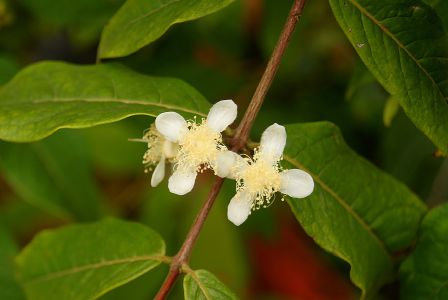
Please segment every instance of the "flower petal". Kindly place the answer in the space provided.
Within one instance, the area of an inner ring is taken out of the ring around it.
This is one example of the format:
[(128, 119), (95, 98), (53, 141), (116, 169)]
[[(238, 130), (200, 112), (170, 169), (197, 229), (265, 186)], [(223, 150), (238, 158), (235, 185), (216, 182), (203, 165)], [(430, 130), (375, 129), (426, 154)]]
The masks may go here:
[(264, 158), (275, 161), (279, 160), (283, 154), (283, 151), (286, 144), (286, 132), (285, 127), (275, 123), (270, 126), (263, 132), (260, 143), (260, 153)]
[(160, 160), (153, 172), (151, 179), (151, 185), (152, 187), (156, 187), (163, 179), (165, 175), (165, 157), (162, 155)]
[(196, 171), (187, 173), (176, 171), (171, 175), (169, 179), (168, 186), (170, 192), (179, 195), (184, 195), (188, 193), (193, 189), (195, 182), (196, 177), (197, 175)]
[(225, 150), (227, 151), (222, 151), (218, 153), (216, 160), (216, 167), (214, 171), (215, 171), (216, 175), (222, 178), (229, 178), (234, 179), (235, 177), (232, 169), (234, 168), (239, 156), (237, 153), (231, 151)]
[(313, 191), (314, 187), (314, 183), (313, 179), (309, 174), (304, 171), (297, 169), (289, 169), (291, 170), (286, 170), (280, 173), (281, 179), (281, 185), (280, 192), (294, 198), (303, 198), (309, 196)]
[(236, 119), (237, 113), (237, 105), (231, 100), (223, 100), (218, 102), (212, 106), (207, 117), (207, 126), (213, 130), (218, 133), (223, 131)]
[(248, 217), (251, 211), (252, 197), (251, 199), (250, 194), (243, 191), (243, 192), (239, 193), (232, 198), (228, 206), (227, 212), (227, 216), (230, 221), (237, 226), (241, 225)]
[(155, 121), (155, 125), (160, 134), (161, 134), (168, 140), (172, 142), (178, 142), (183, 135), (188, 130), (186, 121), (181, 115), (175, 112), (165, 112), (158, 115)]

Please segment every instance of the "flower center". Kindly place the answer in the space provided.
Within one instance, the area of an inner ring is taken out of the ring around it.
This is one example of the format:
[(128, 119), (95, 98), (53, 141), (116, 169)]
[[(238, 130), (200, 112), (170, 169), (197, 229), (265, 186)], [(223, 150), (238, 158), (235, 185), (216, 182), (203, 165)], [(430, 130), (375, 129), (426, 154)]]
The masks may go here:
[(249, 164), (241, 173), (237, 175), (237, 191), (247, 191), (253, 198), (252, 209), (259, 209), (260, 207), (264, 207), (270, 203), (273, 195), (280, 190), (281, 183), (278, 162), (272, 163), (269, 161), (262, 158), (256, 150), (254, 156), (254, 160), (249, 160)]
[(188, 122), (189, 131), (181, 138), (183, 139), (179, 142), (180, 148), (176, 160), (176, 166), (177, 170), (189, 172), (196, 171), (201, 171), (209, 168), (213, 169), (218, 152), (226, 147), (222, 143), (222, 138), (220, 133), (217, 133), (208, 127), (204, 119), (201, 124), (196, 124), (194, 121)]

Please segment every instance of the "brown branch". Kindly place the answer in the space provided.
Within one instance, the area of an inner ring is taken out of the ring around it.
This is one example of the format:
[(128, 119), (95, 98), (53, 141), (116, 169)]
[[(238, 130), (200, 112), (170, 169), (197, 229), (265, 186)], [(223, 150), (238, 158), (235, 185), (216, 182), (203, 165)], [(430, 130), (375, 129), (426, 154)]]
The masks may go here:
[(253, 96), (251, 101), (237, 129), (235, 136), (232, 141), (232, 144), (235, 149), (241, 149), (247, 141), (249, 134), (251, 128), (274, 78), (279, 66), (282, 57), (297, 23), (301, 16), (306, 0), (295, 0), (290, 12), (271, 57)]
[[(272, 82), (279, 66), (281, 58), (287, 46), (295, 26), (301, 15), (306, 0), (295, 0), (275, 48), (264, 73), (258, 85), (244, 116), (243, 117), (231, 142), (231, 149), (236, 152), (240, 150), (246, 143), (248, 139), (250, 130)], [(187, 264), (193, 247), (198, 237), (204, 223), (215, 201), (224, 182), (224, 178), (217, 178), (205, 201), (192, 225), (182, 246), (178, 253), (173, 257), (168, 274), (158, 293), (154, 299), (158, 300), (162, 300), (166, 298), (179, 275), (182, 271), (182, 267)]]
[(180, 273), (183, 265), (188, 262), (192, 248), (198, 237), (201, 229), (222, 186), (224, 179), (217, 177), (208, 195), (195, 220), (190, 228), (190, 230), (181, 248), (178, 253), (173, 259), (167, 276), (158, 293), (155, 298), (158, 300), (165, 299)]

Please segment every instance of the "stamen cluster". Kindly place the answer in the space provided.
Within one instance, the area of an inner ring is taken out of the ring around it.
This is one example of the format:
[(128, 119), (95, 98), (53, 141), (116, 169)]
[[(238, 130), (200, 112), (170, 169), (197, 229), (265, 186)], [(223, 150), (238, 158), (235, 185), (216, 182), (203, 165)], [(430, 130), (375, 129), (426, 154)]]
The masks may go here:
[(216, 169), (216, 159), (219, 151), (227, 150), (226, 146), (223, 143), (221, 134), (214, 131), (206, 125), (206, 120), (202, 118), (202, 121), (199, 125), (195, 120), (191, 121), (187, 121), (188, 131), (179, 142), (180, 148), (178, 153), (174, 160), (175, 165), (174, 169), (183, 172), (195, 169), (196, 172), (202, 172), (207, 169)]
[(157, 165), (160, 160), (162, 155), (163, 145), (164, 138), (160, 134), (156, 129), (153, 123), (144, 133), (143, 139), (147, 144), (148, 148), (146, 152), (144, 153), (142, 162), (145, 166), (145, 171), (146, 173), (153, 170), (153, 168)]
[(252, 196), (254, 200), (251, 207), (252, 210), (258, 209), (262, 207), (266, 207), (270, 202), (275, 193), (280, 190), (281, 182), (280, 174), (281, 168), (278, 162), (270, 163), (261, 158), (258, 147), (254, 151), (253, 158), (249, 157), (245, 157), (246, 166), (236, 167), (243, 170), (241, 172), (237, 172), (236, 179), (236, 189), (237, 193), (244, 191), (246, 191)]

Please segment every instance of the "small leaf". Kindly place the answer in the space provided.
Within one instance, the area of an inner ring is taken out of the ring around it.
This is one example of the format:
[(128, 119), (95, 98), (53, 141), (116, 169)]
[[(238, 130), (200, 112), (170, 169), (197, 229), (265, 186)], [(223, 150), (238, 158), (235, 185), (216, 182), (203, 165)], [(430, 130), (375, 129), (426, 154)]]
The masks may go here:
[(174, 24), (196, 19), (220, 10), (235, 0), (175, 0), (159, 1), (137, 0), (128, 0), (112, 18), (102, 33), (99, 49), (99, 58), (109, 58), (125, 56), (135, 52), (146, 45), (157, 39), (162, 35)]
[(427, 299), (448, 299), (448, 203), (431, 210), (424, 219), (420, 228), (418, 241), (414, 251), (403, 263), (400, 268), (401, 290), (401, 298), (410, 300)]
[(90, 66), (80, 66), (57, 62), (43, 62), (31, 66), (23, 70), (0, 90), (0, 139), (18, 142), (34, 141), (44, 138), (60, 128), (83, 128), (105, 123), (111, 123), (136, 114), (155, 116), (160, 113), (168, 110), (199, 115), (205, 115), (209, 108), (209, 103), (197, 91), (187, 84), (177, 79), (152, 77), (143, 75), (116, 64), (105, 64)]
[(389, 97), (385, 105), (383, 115), (383, 122), (386, 127), (390, 127), (392, 123), (393, 120), (399, 111), (400, 107), (400, 102), (394, 97)]
[(406, 249), (415, 239), (419, 222), (426, 210), (425, 205), (405, 186), (390, 176), (382, 172), (352, 151), (344, 142), (339, 131), (333, 124), (325, 122), (287, 125), (288, 139), (284, 159), (294, 167), (306, 171), (314, 178), (315, 188), (311, 196), (304, 199), (289, 199), (288, 201), (295, 215), (305, 230), (321, 247), (348, 262), (351, 266), (350, 276), (354, 284), (362, 290), (364, 296), (370, 296), (394, 275), (393, 260), (392, 253)]
[(198, 270), (196, 271), (192, 271), (187, 274), (184, 279), (183, 285), (184, 289), (184, 299), (189, 300), (216, 300), (235, 299), (239, 299), (211, 273), (205, 270)]
[(337, 20), (357, 52), (367, 67), (390, 94), (400, 101), (401, 106), (409, 117), (415, 124), (444, 154), (448, 155), (448, 39), (441, 21), (435, 12), (431, 7), (419, 0), (392, 0), (388, 1), (366, 0), (330, 0), (331, 7)]
[(159, 265), (165, 252), (165, 244), (159, 235), (152, 230), (140, 224), (113, 219), (107, 219), (100, 222), (89, 224), (68, 226), (60, 229), (42, 232), (25, 248), (17, 258), (17, 266), (19, 279), (25, 289), (28, 299), (33, 300), (70, 300), (95, 299), (103, 294), (140, 276)]
[(17, 144), (0, 142), (0, 171), (5, 179), (18, 196), (25, 201), (46, 212), (62, 218), (71, 218), (82, 221), (98, 219), (101, 214), (99, 197), (99, 193), (92, 177), (92, 169), (85, 141), (79, 136), (71, 132), (56, 135), (45, 140), (31, 144)]
[(21, 288), (15, 278), (14, 273), (14, 268), (13, 259), (17, 252), (17, 247), (9, 234), (0, 226), (0, 299), (11, 300), (24, 300), (25, 296)]

